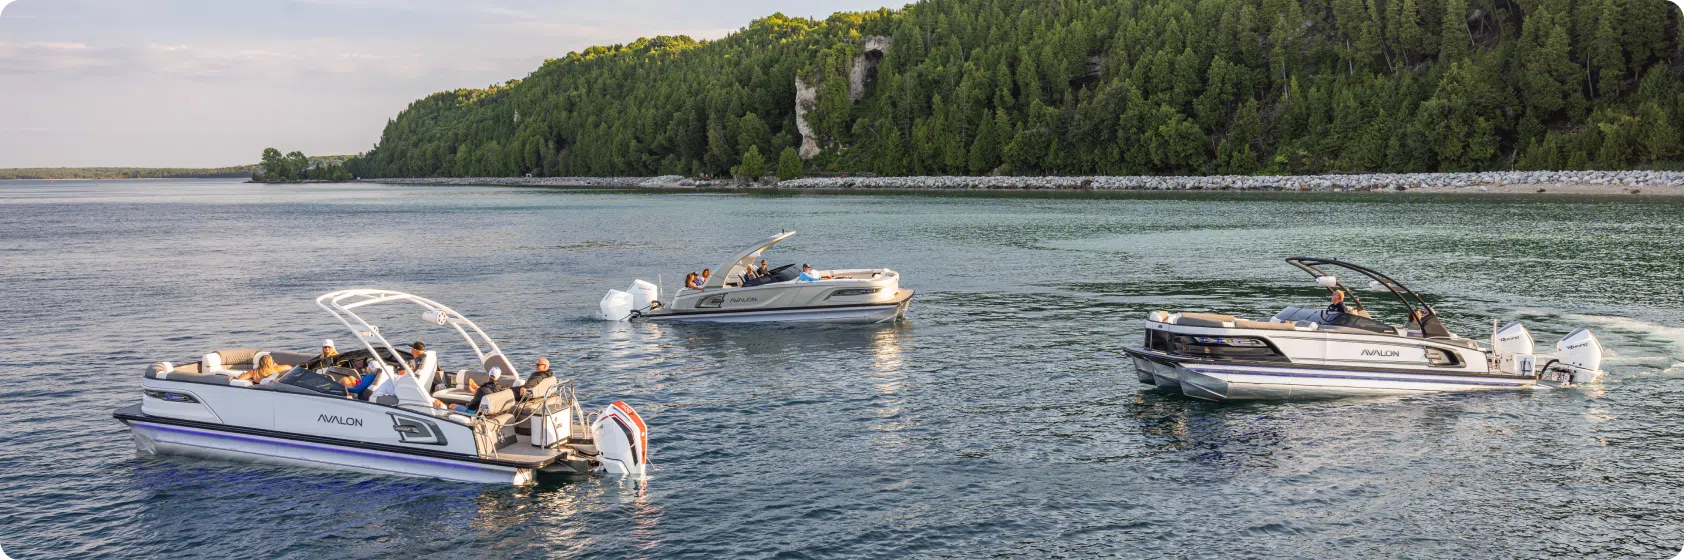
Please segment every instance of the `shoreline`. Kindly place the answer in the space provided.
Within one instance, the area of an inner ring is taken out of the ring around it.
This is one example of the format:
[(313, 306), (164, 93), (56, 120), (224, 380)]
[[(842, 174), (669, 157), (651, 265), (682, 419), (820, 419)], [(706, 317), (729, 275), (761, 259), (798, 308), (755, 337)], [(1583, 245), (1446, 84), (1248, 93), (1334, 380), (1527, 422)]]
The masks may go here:
[(675, 176), (647, 177), (542, 177), (414, 178), (363, 179), (359, 182), (400, 185), (578, 187), (664, 190), (795, 191), (853, 191), (1005, 192), (1020, 191), (1095, 192), (1331, 192), (1632, 195), (1684, 196), (1684, 172), (1644, 171), (1587, 171), (1583, 172), (1511, 172), (1289, 176), (1194, 176), (944, 177), (856, 177), (810, 178), (745, 185), (729, 180), (698, 180)]

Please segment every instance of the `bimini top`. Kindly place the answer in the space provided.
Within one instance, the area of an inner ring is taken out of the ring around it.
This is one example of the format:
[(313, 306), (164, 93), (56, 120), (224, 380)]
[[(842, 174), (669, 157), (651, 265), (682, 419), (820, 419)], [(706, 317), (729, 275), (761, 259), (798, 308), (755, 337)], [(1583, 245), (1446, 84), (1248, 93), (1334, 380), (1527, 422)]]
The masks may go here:
[(704, 289), (716, 289), (723, 288), (728, 278), (739, 276), (766, 250), (772, 246), (790, 237), (796, 235), (796, 231), (786, 231), (768, 238), (739, 253), (730, 260), (718, 268), (719, 273), (712, 275)]
[(1423, 336), (1430, 338), (1447, 337), (1453, 336), (1439, 319), (1435, 310), (1416, 292), (1399, 282), (1377, 271), (1358, 265), (1334, 259), (1310, 257), (1296, 257), (1285, 259), (1288, 263), (1313, 275), (1321, 286), (1335, 293), (1343, 291), (1350, 307), (1355, 310), (1365, 310), (1363, 304), (1354, 291), (1348, 289), (1333, 275), (1317, 267), (1333, 266), (1346, 269), (1370, 278), (1369, 288), (1375, 290), (1385, 289), (1395, 295), (1410, 311), (1410, 320), (1420, 325)]
[[(369, 323), (354, 311), (367, 306), (397, 302), (406, 302), (422, 307), (421, 320), (427, 323), (454, 328), (471, 347), (482, 364), (496, 365), (512, 376), (519, 376), (494, 341), (469, 319), (452, 309), (426, 298), (401, 292), (375, 289), (348, 289), (321, 295), (316, 300), (318, 305), (332, 314), (351, 331), (376, 360), (380, 360), (389, 371), (393, 371), (391, 364), (384, 364), (383, 354), (377, 350), (377, 345), (385, 347), (392, 356), (404, 356), (381, 333), (379, 328)], [(423, 381), (422, 386), (431, 386), (431, 379)]]

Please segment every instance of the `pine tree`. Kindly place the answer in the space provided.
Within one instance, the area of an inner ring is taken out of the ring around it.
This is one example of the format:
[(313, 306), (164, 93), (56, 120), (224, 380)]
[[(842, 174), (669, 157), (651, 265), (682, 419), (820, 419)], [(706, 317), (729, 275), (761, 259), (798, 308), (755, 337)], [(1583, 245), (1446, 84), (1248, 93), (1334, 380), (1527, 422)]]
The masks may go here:
[(1617, 95), (1621, 88), (1625, 71), (1625, 64), (1619, 32), (1620, 10), (1617, 0), (1602, 0), (1597, 19), (1597, 25), (1593, 40), (1591, 61), (1597, 75), (1596, 94), (1603, 97)]
[(747, 152), (742, 155), (742, 163), (732, 169), (732, 173), (739, 182), (747, 184), (757, 182), (766, 172), (766, 163), (757, 146), (750, 146)]
[(1446, 0), (1445, 4), (1446, 8), (1438, 58), (1439, 64), (1451, 64), (1465, 59), (1469, 56), (1472, 37), (1467, 24), (1468, 10), (1466, 0)]
[(792, 180), (800, 178), (804, 175), (804, 164), (795, 148), (786, 146), (779, 157), (776, 174), (780, 180)]

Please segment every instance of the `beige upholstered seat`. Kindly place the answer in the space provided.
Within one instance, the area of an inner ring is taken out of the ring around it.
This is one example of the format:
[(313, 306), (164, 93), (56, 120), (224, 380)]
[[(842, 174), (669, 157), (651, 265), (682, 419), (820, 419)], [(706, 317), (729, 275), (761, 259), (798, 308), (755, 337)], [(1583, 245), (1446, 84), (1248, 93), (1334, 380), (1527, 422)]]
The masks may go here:
[(1290, 323), (1281, 323), (1265, 322), (1245, 320), (1239, 320), (1234, 323), (1237, 328), (1250, 329), (1288, 331), (1293, 331), (1298, 330)]
[(1235, 316), (1203, 313), (1181, 313), (1178, 317), (1174, 317), (1174, 324), (1181, 326), (1220, 328), (1233, 328), (1237, 320)]

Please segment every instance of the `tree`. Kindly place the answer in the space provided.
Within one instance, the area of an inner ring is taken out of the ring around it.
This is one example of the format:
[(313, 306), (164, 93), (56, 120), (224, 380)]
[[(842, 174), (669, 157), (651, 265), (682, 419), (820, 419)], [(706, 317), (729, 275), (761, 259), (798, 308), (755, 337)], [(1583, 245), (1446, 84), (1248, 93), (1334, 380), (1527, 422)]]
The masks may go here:
[(289, 168), (285, 159), (279, 150), (271, 147), (263, 150), (259, 166), (259, 177), (253, 178), (265, 181), (285, 181), (292, 180), (289, 174)]
[(776, 174), (780, 180), (791, 180), (801, 178), (804, 174), (804, 164), (795, 148), (791, 147), (786, 147), (782, 152), (778, 161)]
[(739, 182), (747, 184), (754, 183), (764, 176), (766, 169), (766, 163), (757, 146), (750, 146), (749, 150), (742, 156), (742, 163), (732, 169), (732, 173)]
[(1467, 24), (1468, 10), (1466, 0), (1446, 0), (1443, 30), (1440, 40), (1440, 47), (1438, 61), (1442, 64), (1450, 64), (1461, 61), (1469, 56), (1472, 40), (1471, 32)]

